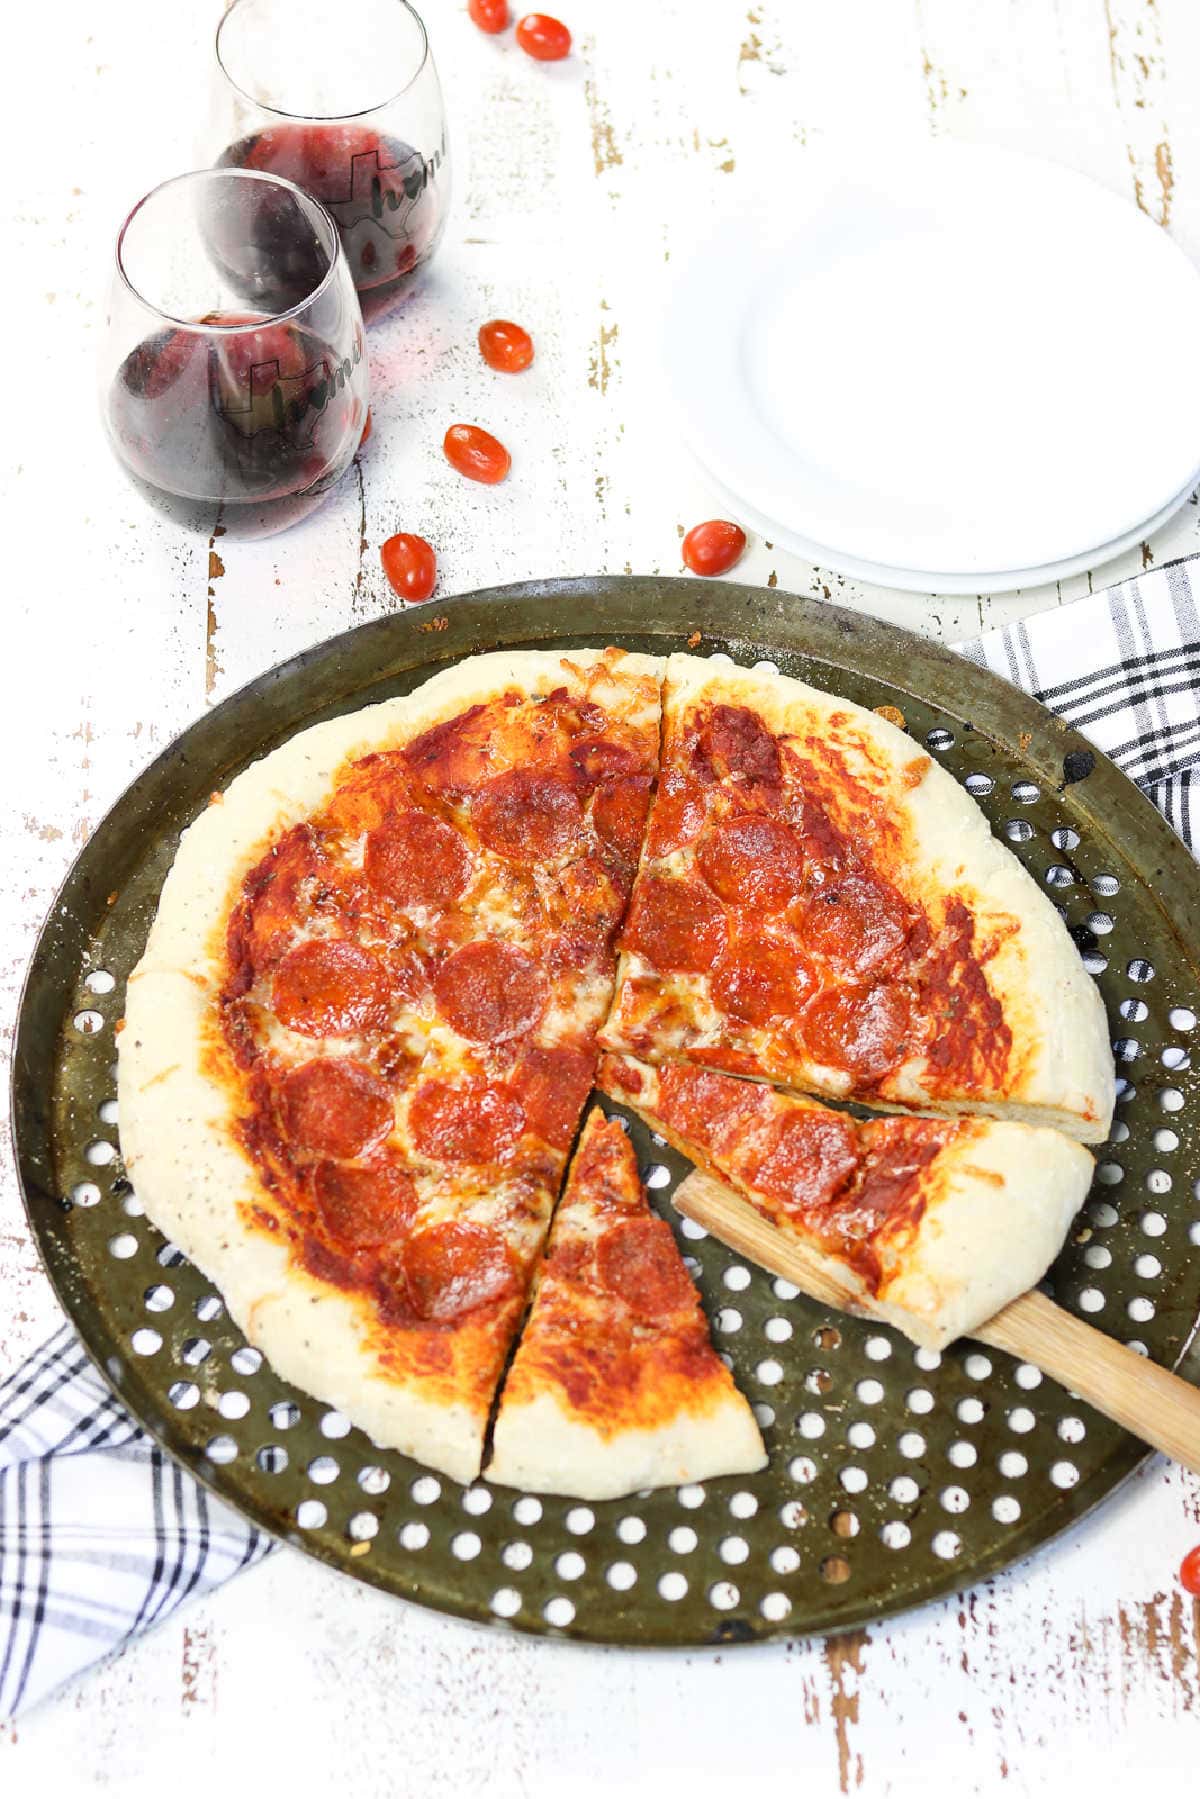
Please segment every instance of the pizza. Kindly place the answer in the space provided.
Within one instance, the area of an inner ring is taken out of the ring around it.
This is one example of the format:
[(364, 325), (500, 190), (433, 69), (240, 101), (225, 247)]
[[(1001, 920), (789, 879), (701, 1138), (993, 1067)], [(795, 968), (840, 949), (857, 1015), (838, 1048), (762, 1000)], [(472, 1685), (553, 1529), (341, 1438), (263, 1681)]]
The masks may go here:
[(629, 1108), (707, 1173), (724, 1181), (813, 1259), (815, 1267), (840, 1290), (844, 1309), (881, 1318), (924, 1347), (939, 1349), (972, 1330), (1039, 1281), (1058, 1252), (1092, 1181), (1093, 1158), (1083, 1146), (1054, 1129), (986, 1118), (879, 1116), (864, 1122), (824, 1104), (704, 1068), (678, 1064), (657, 1067), (605, 1054), (598, 1074), (601, 1091)]
[(660, 777), (621, 946), (616, 1005), (602, 1037), (606, 1047), (654, 1062), (680, 1059), (831, 1098), (952, 1113), (986, 1113), (1055, 1126), (1086, 1142), (1107, 1137), (1114, 1101), (1114, 1073), (1103, 1006), (1057, 911), (1012, 854), (994, 838), (972, 798), (898, 727), (872, 712), (771, 672), (675, 654), (667, 661)]
[(304, 731), (241, 775), (184, 836), (141, 962), (130, 979), (118, 1069), (124, 1157), (147, 1213), (218, 1285), (234, 1318), (280, 1374), (341, 1409), (375, 1437), (467, 1482), (479, 1471), (486, 1423), (593, 1076), (597, 1030), (611, 1002), (615, 933), (629, 893), (658, 752), (659, 665), (612, 649), (568, 658), (536, 653), (483, 656), (432, 679), (418, 693)]
[[(1010, 1248), (1004, 1290), (1041, 1275), (1087, 1180), (1087, 1155), (1057, 1133), (985, 1122), (996, 1113), (1089, 1140), (1107, 1132), (1114, 1082), (1102, 1007), (1058, 915), (954, 782), (902, 732), (869, 713), (777, 675), (679, 656), (664, 660), (609, 649), (494, 653), (444, 669), (412, 693), (303, 730), (240, 774), (183, 835), (141, 960), (128, 982), (118, 1078), (122, 1155), (145, 1212), (220, 1289), (231, 1316), (281, 1376), (342, 1411), (373, 1438), (465, 1482), (479, 1475), (505, 1369), (521, 1337), (496, 1426), (494, 1476), (592, 1495), (689, 1468), (752, 1467), (762, 1450), (745, 1405), (712, 1352), (686, 1272), (638, 1188), (629, 1150), (598, 1117), (588, 1128), (548, 1258), (542, 1253), (604, 1045), (608, 1091), (637, 1072), (647, 1116), (690, 1070), (737, 1115), (808, 1120), (786, 1128), (805, 1230), (850, 1272), (852, 1301), (937, 1340), (999, 1291), (987, 1269), (963, 1272), (966, 1212)], [(939, 1114), (856, 1125), (816, 1103), (823, 1096)], [(721, 1167), (716, 1144), (689, 1126), (676, 1139), (706, 1166)], [(610, 1241), (645, 1253), (616, 1295)], [(760, 1166), (723, 1169), (763, 1196)], [(657, 1282), (672, 1304), (645, 1311)]]
[(600, 1500), (652, 1487), (757, 1471), (767, 1460), (753, 1412), (713, 1348), (699, 1298), (668, 1224), (650, 1209), (641, 1185), (634, 1149), (622, 1124), (594, 1107), (586, 1121), (534, 1286), (531, 1309), (501, 1394), (487, 1479), (510, 1486)]

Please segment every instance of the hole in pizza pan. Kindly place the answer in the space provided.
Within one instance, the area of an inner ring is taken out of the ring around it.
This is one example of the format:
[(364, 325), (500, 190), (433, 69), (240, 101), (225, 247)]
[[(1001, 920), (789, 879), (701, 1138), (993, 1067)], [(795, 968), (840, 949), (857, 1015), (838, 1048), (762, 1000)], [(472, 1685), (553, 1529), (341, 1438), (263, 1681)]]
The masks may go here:
[(500, 1618), (510, 1618), (520, 1610), (522, 1602), (521, 1595), (511, 1587), (496, 1589), (490, 1601), (491, 1610)]
[(792, 1499), (784, 1502), (779, 1509), (779, 1515), (780, 1521), (786, 1529), (793, 1530), (802, 1528), (808, 1523), (808, 1512), (805, 1506), (797, 1499)]
[(978, 1459), (978, 1452), (973, 1444), (964, 1440), (956, 1440), (950, 1446), (947, 1453), (949, 1461), (956, 1467), (964, 1469), (975, 1465)]
[(992, 777), (981, 772), (974, 772), (967, 775), (964, 784), (968, 792), (974, 797), (982, 797), (992, 792), (995, 784)]
[[(515, 1500), (512, 1507), (512, 1512), (515, 1520), (524, 1527), (528, 1527), (540, 1521), (543, 1514), (542, 1502), (533, 1495), (524, 1494)], [(415, 1486), (414, 1487), (414, 1497), (418, 1497)], [(421, 1503), (429, 1503), (422, 1499)]]
[(821, 1562), (819, 1571), (822, 1579), (830, 1584), (843, 1584), (850, 1578), (851, 1570), (849, 1562), (843, 1556), (834, 1556), (827, 1557)]
[(879, 1336), (874, 1336), (867, 1339), (865, 1346), (865, 1353), (871, 1360), (880, 1361), (888, 1359), (892, 1353), (892, 1344), (889, 1339)]
[(1114, 1057), (1120, 1062), (1129, 1063), (1136, 1059), (1140, 1053), (1140, 1044), (1136, 1038), (1118, 1038), (1112, 1045)]
[(1122, 1119), (1115, 1119), (1111, 1128), (1110, 1135), (1112, 1143), (1118, 1143), (1126, 1141), (1130, 1135), (1128, 1123)]
[(224, 1309), (223, 1303), (217, 1294), (204, 1294), (197, 1300), (194, 1309), (199, 1322), (208, 1323), (214, 1321), (222, 1316)]
[(1034, 834), (1033, 826), (1026, 820), (1018, 819), (1009, 819), (1004, 826), (1005, 837), (1012, 843), (1024, 843), (1030, 841)]
[(174, 1303), (175, 1293), (171, 1287), (163, 1283), (156, 1283), (147, 1288), (143, 1296), (143, 1302), (147, 1310), (156, 1313), (160, 1313), (170, 1309)]
[(1057, 827), (1051, 834), (1051, 841), (1054, 847), (1062, 851), (1072, 851), (1078, 847), (1080, 840), (1079, 834), (1070, 827)]
[(191, 1410), (197, 1405), (200, 1395), (199, 1387), (192, 1381), (177, 1381), (168, 1386), (168, 1399), (172, 1405), (181, 1410)]
[(293, 1401), (281, 1401), (272, 1405), (269, 1410), (270, 1421), (277, 1430), (285, 1430), (294, 1427), (299, 1421), (301, 1415), (299, 1408)]
[(1097, 910), (1088, 914), (1085, 922), (1088, 929), (1098, 936), (1106, 935), (1114, 929), (1114, 920), (1109, 913)]
[(744, 1266), (735, 1264), (725, 1269), (722, 1276), (723, 1284), (731, 1291), (741, 1291), (747, 1288), (750, 1284), (752, 1276), (749, 1269)]
[(1016, 1522), (1022, 1513), (1019, 1501), (1012, 1495), (1001, 1495), (992, 1501), (991, 1509), (993, 1517), (999, 1522), (1007, 1524)]
[(691, 1241), (702, 1241), (708, 1237), (708, 1230), (696, 1221), (685, 1217), (680, 1220), (680, 1228), (683, 1235)]
[(1095, 1269), (1102, 1269), (1111, 1265), (1112, 1259), (1111, 1251), (1103, 1246), (1090, 1246), (1084, 1250), (1083, 1260), (1088, 1267)]
[(1117, 1186), (1124, 1180), (1124, 1169), (1121, 1164), (1110, 1159), (1106, 1159), (1097, 1165), (1096, 1178), (1101, 1184), (1108, 1186)]
[(1162, 1153), (1172, 1153), (1178, 1148), (1180, 1139), (1175, 1131), (1166, 1127), (1162, 1127), (1154, 1132), (1153, 1142), (1155, 1149)]
[(1184, 1095), (1179, 1089), (1172, 1087), (1160, 1089), (1158, 1097), (1159, 1105), (1162, 1110), (1172, 1113), (1180, 1111), (1184, 1104)]
[(289, 1458), (286, 1450), (282, 1445), (272, 1444), (260, 1448), (255, 1459), (261, 1472), (272, 1474), (284, 1472), (288, 1466)]
[(770, 1622), (780, 1622), (786, 1619), (792, 1608), (790, 1599), (781, 1592), (774, 1591), (765, 1594), (760, 1603), (759, 1608), (761, 1615)]
[(931, 1372), (937, 1369), (941, 1363), (941, 1352), (920, 1345), (914, 1352), (914, 1360), (916, 1364), (922, 1371)]
[(962, 1548), (961, 1538), (955, 1532), (944, 1530), (935, 1534), (932, 1543), (933, 1552), (943, 1559), (949, 1560), (958, 1556)]
[(691, 1526), (681, 1525), (673, 1528), (668, 1534), (667, 1543), (672, 1552), (676, 1554), (689, 1554), (696, 1548), (699, 1539), (697, 1533)]
[[(398, 1532), (398, 1541), (405, 1550), (418, 1551), (426, 1547), (430, 1539), (429, 1527), (422, 1522), (412, 1521), (404, 1524)], [(305, 1502), (319, 1505), (320, 1502)], [(507, 1553), (503, 1558), (507, 1563)]]
[(628, 1546), (634, 1546), (640, 1543), (646, 1538), (647, 1528), (643, 1519), (632, 1514), (621, 1519), (617, 1526), (618, 1539)]
[(190, 1366), (198, 1366), (204, 1362), (211, 1352), (211, 1345), (207, 1339), (195, 1337), (186, 1339), (181, 1346), (179, 1354), (182, 1360)]
[(992, 1365), (988, 1357), (977, 1352), (972, 1352), (965, 1357), (964, 1368), (969, 1378), (979, 1381), (986, 1380), (992, 1372)]
[(1142, 999), (1130, 998), (1121, 1002), (1118, 1009), (1121, 1016), (1126, 1022), (1139, 1023), (1145, 1020), (1148, 1015), (1148, 1006)]
[(1096, 874), (1091, 878), (1090, 885), (1094, 894), (1103, 898), (1109, 898), (1115, 895), (1120, 889), (1120, 883), (1118, 877), (1109, 872), (1101, 872)]
[(986, 1408), (984, 1402), (975, 1396), (969, 1395), (960, 1400), (956, 1407), (956, 1415), (961, 1422), (968, 1424), (979, 1423), (984, 1417)]
[(797, 1425), (802, 1437), (811, 1440), (816, 1440), (825, 1434), (825, 1420), (822, 1414), (809, 1411), (798, 1416)]
[(897, 1446), (901, 1454), (907, 1458), (915, 1460), (923, 1456), (926, 1450), (926, 1440), (920, 1432), (909, 1431), (901, 1434), (898, 1439)]
[(1019, 1434), (1026, 1434), (1034, 1429), (1036, 1423), (1036, 1419), (1032, 1411), (1026, 1407), (1017, 1407), (1010, 1410), (1007, 1415), (1007, 1419), (1010, 1429)]
[(944, 1489), (939, 1496), (939, 1501), (943, 1509), (952, 1514), (961, 1514), (969, 1508), (970, 1498), (966, 1490), (961, 1485), (951, 1485)]
[(944, 751), (950, 749), (953, 745), (955, 740), (953, 734), (948, 730), (942, 727), (935, 727), (926, 734), (925, 741), (927, 748), (936, 751)]
[(1061, 889), (1071, 886), (1074, 881), (1074, 873), (1070, 868), (1062, 864), (1054, 864), (1047, 868), (1044, 879), (1047, 885)]
[(121, 1260), (130, 1259), (136, 1254), (138, 1247), (137, 1239), (129, 1233), (121, 1233), (109, 1240), (108, 1246), (109, 1252), (115, 1259)]
[(1105, 972), (1108, 966), (1107, 959), (1097, 951), (1091, 948), (1084, 948), (1081, 955), (1081, 959), (1086, 972), (1097, 977)]
[(645, 1186), (653, 1191), (669, 1187), (671, 1180), (670, 1171), (666, 1166), (660, 1163), (652, 1163), (645, 1170), (642, 1177)]
[(456, 1558), (464, 1561), (473, 1560), (479, 1555), (482, 1545), (481, 1539), (475, 1532), (465, 1531), (457, 1534), (451, 1539), (450, 1548)]
[(723, 1307), (716, 1313), (714, 1321), (716, 1329), (723, 1334), (735, 1334), (741, 1329), (743, 1321), (742, 1313), (733, 1307)]
[(148, 1327), (141, 1327), (133, 1332), (130, 1339), (131, 1345), (136, 1354), (146, 1356), (156, 1353), (162, 1346), (162, 1338), (159, 1332)]
[(857, 1536), (860, 1530), (860, 1522), (857, 1514), (850, 1510), (840, 1509), (832, 1513), (829, 1520), (829, 1526), (834, 1534), (844, 1539), (850, 1539)]
[(1184, 1007), (1174, 1007), (1169, 1012), (1168, 1017), (1172, 1028), (1184, 1032), (1191, 1031), (1196, 1025), (1196, 1014), (1192, 1009)]
[(1144, 1279), (1156, 1279), (1162, 1272), (1162, 1264), (1156, 1256), (1148, 1253), (1144, 1253), (1137, 1256), (1134, 1261), (1134, 1270), (1138, 1277)]
[(1144, 1357), (1148, 1357), (1148, 1347), (1142, 1340), (1132, 1338), (1127, 1340), (1126, 1347), (1136, 1354)]
[(826, 1351), (835, 1351), (841, 1347), (842, 1339), (841, 1332), (836, 1326), (825, 1324), (813, 1331), (813, 1342), (817, 1348)]
[(350, 1420), (343, 1414), (336, 1410), (328, 1410), (321, 1418), (319, 1427), (322, 1435), (329, 1440), (338, 1440), (348, 1435), (351, 1428)]
[(1062, 1460), (1053, 1464), (1050, 1471), (1050, 1477), (1053, 1484), (1061, 1489), (1066, 1490), (1076, 1485), (1080, 1478), (1078, 1469), (1075, 1464), (1067, 1460)]
[(740, 1599), (740, 1592), (737, 1586), (728, 1581), (718, 1581), (711, 1586), (708, 1591), (709, 1602), (715, 1609), (730, 1610), (738, 1604)]
[(230, 1358), (230, 1365), (240, 1376), (252, 1376), (262, 1367), (263, 1357), (260, 1351), (248, 1345), (243, 1345), (234, 1351)]
[(759, 659), (752, 666), (754, 672), (776, 675), (780, 672), (777, 662), (767, 659)]
[(472, 1516), (483, 1516), (491, 1509), (493, 1502), (493, 1493), (485, 1486), (474, 1486), (465, 1491), (462, 1498), (463, 1509)]
[(907, 1475), (901, 1475), (894, 1478), (889, 1485), (889, 1495), (900, 1505), (914, 1505), (920, 1494), (920, 1489), (915, 1479)]
[(772, 1570), (778, 1574), (786, 1576), (795, 1572), (799, 1569), (801, 1558), (797, 1550), (789, 1545), (779, 1545), (770, 1552), (769, 1560)]
[(85, 978), (84, 984), (89, 991), (98, 994), (107, 994), (114, 990), (116, 983), (114, 976), (107, 969), (100, 968), (91, 971)]
[(1041, 791), (1035, 782), (1025, 780), (1014, 782), (1011, 789), (1012, 797), (1020, 804), (1035, 804), (1041, 796)]
[[(533, 1562), (533, 1548), (526, 1542), (517, 1540), (506, 1544), (502, 1551), (502, 1560), (507, 1567), (518, 1572), (526, 1570)], [(420, 1528), (428, 1535), (427, 1527), (422, 1525)]]
[(884, 1523), (880, 1529), (879, 1536), (884, 1546), (890, 1549), (897, 1550), (907, 1547), (911, 1541), (911, 1531), (908, 1525), (899, 1520), (892, 1520)]
[(1193, 1246), (1200, 1246), (1200, 1221), (1197, 1221), (1190, 1224), (1188, 1233), (1189, 1241)]
[(864, 1491), (869, 1483), (866, 1471), (860, 1467), (852, 1465), (842, 1469), (839, 1474), (839, 1482), (847, 1492), (858, 1494)]
[(100, 1188), (94, 1182), (86, 1181), (78, 1183), (71, 1189), (70, 1198), (75, 1204), (86, 1208), (98, 1204), (102, 1196)]
[(932, 1411), (935, 1403), (933, 1394), (927, 1389), (918, 1387), (910, 1390), (906, 1396), (906, 1406), (912, 1412), (918, 1414), (926, 1414)]
[(1143, 1233), (1152, 1238), (1162, 1237), (1166, 1230), (1166, 1220), (1162, 1213), (1155, 1211), (1148, 1211), (1143, 1213), (1140, 1222)]
[(227, 1465), (235, 1459), (238, 1453), (238, 1446), (234, 1438), (228, 1435), (222, 1434), (211, 1438), (205, 1447), (205, 1456), (216, 1465)]
[(789, 1477), (799, 1484), (809, 1484), (815, 1479), (817, 1471), (816, 1464), (810, 1456), (799, 1456), (792, 1459), (788, 1466)]
[(114, 1125), (118, 1123), (118, 1107), (115, 1099), (107, 1099), (101, 1103), (97, 1109), (97, 1114), (101, 1122), (105, 1124)]
[(1169, 1045), (1161, 1051), (1161, 1061), (1163, 1066), (1172, 1072), (1185, 1071), (1191, 1068), (1190, 1053), (1183, 1046)]
[(1068, 1415), (1060, 1419), (1057, 1426), (1057, 1433), (1062, 1441), (1073, 1444), (1083, 1441), (1086, 1435), (1086, 1427), (1082, 1419), (1072, 1415)]
[(619, 1561), (610, 1565), (606, 1571), (606, 1580), (613, 1589), (620, 1592), (628, 1591), (635, 1585), (638, 1577), (636, 1567), (627, 1561)]
[(330, 1484), (336, 1480), (340, 1471), (339, 1465), (335, 1459), (327, 1455), (321, 1455), (310, 1461), (306, 1471), (309, 1479), (318, 1484), (324, 1485)]
[[(441, 1494), (441, 1484), (433, 1475), (422, 1475), (414, 1479), (410, 1488), (411, 1496), (417, 1504), (425, 1506), (435, 1503)], [(327, 1457), (321, 1459), (331, 1460)]]
[(999, 1458), (998, 1464), (1001, 1474), (1006, 1478), (1012, 1479), (1024, 1476), (1028, 1469), (1028, 1462), (1024, 1454), (1018, 1451), (1010, 1450), (1004, 1452)]
[(768, 1358), (758, 1363), (755, 1371), (757, 1377), (763, 1384), (776, 1385), (783, 1379), (784, 1370), (781, 1364), (773, 1358)]
[(662, 1598), (670, 1602), (677, 1602), (685, 1596), (688, 1590), (688, 1581), (682, 1573), (677, 1571), (670, 1571), (659, 1578), (657, 1589)]
[(117, 1155), (116, 1147), (105, 1139), (97, 1139), (89, 1143), (85, 1151), (85, 1158), (93, 1166), (108, 1166), (115, 1162)]
[(736, 1535), (723, 1538), (718, 1547), (718, 1552), (722, 1560), (729, 1565), (737, 1565), (745, 1562), (749, 1555), (749, 1546), (745, 1539)]
[(250, 1409), (250, 1400), (246, 1394), (237, 1390), (231, 1390), (220, 1394), (218, 1402), (218, 1410), (221, 1416), (231, 1421), (237, 1420), (246, 1416)]
[(320, 1500), (309, 1498), (301, 1501), (296, 1509), (296, 1522), (302, 1529), (320, 1529), (326, 1524), (328, 1517), (327, 1507)]
[(1156, 1303), (1146, 1295), (1136, 1295), (1127, 1302), (1126, 1309), (1127, 1315), (1136, 1322), (1141, 1323), (1148, 1322), (1156, 1315)]
[(855, 1421), (849, 1427), (847, 1434), (847, 1440), (852, 1447), (859, 1449), (871, 1448), (876, 1443), (876, 1433), (872, 1426), (863, 1421)]
[(360, 1469), (357, 1478), (358, 1485), (366, 1493), (377, 1496), (387, 1491), (390, 1485), (390, 1474), (378, 1465), (368, 1465)]
[(1128, 978), (1140, 984), (1148, 983), (1153, 980), (1156, 972), (1153, 963), (1143, 958), (1134, 958), (1127, 965), (1126, 971)]
[(88, 1036), (97, 1034), (103, 1027), (105, 1021), (101, 1013), (92, 1009), (84, 1009), (74, 1015), (73, 1022), (75, 1029), (83, 1035)]
[(739, 1519), (747, 1519), (756, 1515), (758, 1508), (758, 1500), (754, 1494), (746, 1490), (739, 1490), (730, 1497), (729, 1504), (729, 1510), (732, 1516)]
[(688, 1484), (678, 1488), (676, 1496), (679, 1504), (688, 1509), (697, 1509), (704, 1504), (706, 1493), (704, 1487), (698, 1484)]
[(772, 1289), (776, 1297), (785, 1301), (793, 1300), (799, 1296), (799, 1289), (794, 1284), (782, 1277), (777, 1277), (772, 1284)]
[(1017, 1366), (1015, 1377), (1018, 1386), (1027, 1391), (1035, 1389), (1042, 1384), (1043, 1377), (1040, 1369), (1030, 1363), (1022, 1363)]
[(764, 1325), (764, 1333), (769, 1341), (777, 1343), (789, 1341), (793, 1334), (793, 1327), (790, 1321), (779, 1317), (772, 1317), (767, 1319)]
[(576, 1551), (567, 1551), (557, 1557), (554, 1565), (557, 1573), (562, 1579), (572, 1581), (579, 1579), (586, 1570), (586, 1559)]
[(815, 1395), (822, 1395), (828, 1392), (833, 1384), (832, 1376), (828, 1370), (820, 1368), (810, 1370), (806, 1375), (803, 1383), (806, 1391)]

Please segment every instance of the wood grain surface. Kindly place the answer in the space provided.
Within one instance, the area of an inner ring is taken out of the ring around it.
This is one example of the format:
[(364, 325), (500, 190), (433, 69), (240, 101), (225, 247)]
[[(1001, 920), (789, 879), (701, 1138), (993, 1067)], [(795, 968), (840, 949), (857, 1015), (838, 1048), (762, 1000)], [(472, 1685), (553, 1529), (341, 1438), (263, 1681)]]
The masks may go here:
[[(947, 135), (1016, 146), (1074, 166), (1136, 203), (1200, 258), (1200, 9), (1193, 0), (638, 0), (561, 0), (577, 46), (568, 63), (541, 66), (470, 26), (462, 0), (424, 0), (449, 107), (456, 201), (436, 268), (400, 314), (370, 333), (375, 434), (362, 460), (312, 522), (266, 545), (185, 536), (151, 517), (112, 464), (97, 424), (93, 368), (112, 244), (125, 210), (155, 182), (192, 164), (207, 97), (217, 0), (13, 7), (4, 19), (9, 168), (0, 295), (10, 349), (2, 439), (4, 526), (0, 983), (8, 1032), (33, 936), (71, 857), (125, 782), (193, 716), (281, 657), (391, 606), (377, 547), (395, 529), (419, 530), (438, 546), (443, 595), (509, 579), (576, 572), (678, 572), (682, 530), (719, 509), (660, 419), (652, 304), (673, 252), (710, 212), (769, 182), (784, 205), (808, 145), (853, 139), (885, 155), (894, 134)], [(1182, 1793), (1194, 1776), (1200, 1697), (1200, 1612), (1174, 1580), (1181, 1554), (1200, 1538), (1200, 1481), (1154, 1460), (1088, 1522), (1008, 1575), (894, 1623), (826, 1642), (684, 1656), (592, 1651), (481, 1632), (397, 1603), (286, 1552), (135, 1645), (0, 1737), (0, 1793), (97, 1793), (177, 1799), (223, 1792), (421, 1796), (697, 1793), (918, 1794), (1124, 1793), (1134, 1780)], [(844, 602), (949, 639), (1086, 593), (1090, 577), (990, 600), (934, 600), (863, 586), (754, 541), (739, 577)], [(8, 1156), (0, 1167), (0, 1370), (14, 1366), (58, 1321), (24, 1225)], [(513, 449), (513, 477), (494, 491), (459, 481), (437, 450), (446, 425), (459, 418), (492, 427)], [(525, 322), (539, 344), (534, 371), (509, 382), (486, 371), (473, 348), (478, 322), (499, 312)], [(1099, 585), (1200, 547), (1195, 498), (1163, 533), (1090, 580)], [(1105, 270), (1079, 269), (1079, 305)], [(329, 55), (345, 24), (331, 4)]]

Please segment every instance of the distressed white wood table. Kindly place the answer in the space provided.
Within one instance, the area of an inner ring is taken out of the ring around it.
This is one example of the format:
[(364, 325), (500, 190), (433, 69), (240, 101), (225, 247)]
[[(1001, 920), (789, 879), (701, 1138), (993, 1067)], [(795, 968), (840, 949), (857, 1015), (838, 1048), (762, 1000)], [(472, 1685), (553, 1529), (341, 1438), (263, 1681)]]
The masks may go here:
[[(0, 969), (7, 1029), (37, 925), (74, 852), (129, 777), (199, 712), (278, 659), (395, 605), (378, 566), (378, 544), (397, 528), (423, 532), (438, 546), (444, 595), (521, 577), (605, 571), (676, 572), (682, 528), (720, 509), (659, 424), (649, 298), (683, 229), (773, 174), (775, 150), (850, 135), (885, 154), (892, 134), (948, 134), (1026, 148), (1074, 166), (1135, 201), (1200, 259), (1200, 9), (1193, 0), (728, 0), (561, 0), (577, 40), (571, 61), (547, 68), (474, 31), (459, 0), (425, 0), (450, 112), (457, 199), (437, 268), (405, 310), (370, 335), (375, 431), (368, 453), (313, 521), (263, 546), (185, 537), (149, 515), (111, 463), (95, 418), (92, 365), (111, 244), (125, 208), (152, 183), (192, 163), (218, 2), (179, 8), (132, 0), (110, 9), (71, 0), (6, 17), (10, 181), (6, 191), (4, 530), (3, 880), (0, 884)], [(685, 1656), (588, 1651), (478, 1631), (397, 1603), (286, 1552), (135, 1646), (0, 1736), (0, 1793), (176, 1795), (275, 1791), (399, 1795), (657, 1793), (674, 1780), (705, 1796), (756, 1778), (800, 1795), (1044, 1793), (1064, 1779), (1098, 1797), (1158, 1775), (1170, 1795), (1194, 1780), (1200, 1689), (1200, 1610), (1174, 1584), (1179, 1555), (1200, 1537), (1200, 1483), (1155, 1460), (1086, 1524), (1009, 1575), (896, 1622), (821, 1643)], [(989, 600), (936, 601), (865, 587), (756, 543), (737, 577), (836, 600), (948, 638), (1076, 597), (1090, 579)], [(12, 1366), (58, 1322), (5, 1162), (0, 1170), (0, 1370)], [(486, 422), (513, 448), (513, 477), (495, 492), (461, 482), (437, 448), (447, 422)], [(477, 322), (500, 311), (528, 324), (539, 344), (534, 372), (509, 383), (484, 370), (472, 343)], [(1195, 499), (1163, 533), (1101, 575), (1104, 582), (1200, 547)], [(1079, 269), (1079, 305), (1104, 269)]]

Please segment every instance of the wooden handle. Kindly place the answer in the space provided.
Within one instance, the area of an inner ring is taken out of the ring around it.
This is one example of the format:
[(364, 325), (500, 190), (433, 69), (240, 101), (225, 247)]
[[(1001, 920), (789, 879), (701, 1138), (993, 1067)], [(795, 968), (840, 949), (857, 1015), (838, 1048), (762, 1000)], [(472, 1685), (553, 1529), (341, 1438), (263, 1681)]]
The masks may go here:
[[(1200, 1473), (1200, 1390), (1074, 1317), (1037, 1292), (1027, 1292), (973, 1332), (980, 1341), (1030, 1362), (1139, 1438), (1196, 1473)], [(785, 1235), (725, 1185), (699, 1172), (689, 1175), (675, 1193), (673, 1203), (682, 1214), (705, 1226), (720, 1240), (774, 1274), (780, 1275), (820, 1302), (848, 1312), (864, 1312), (860, 1300), (836, 1283), (819, 1257)]]
[(1196, 1473), (1200, 1473), (1200, 1391), (1179, 1376), (1155, 1364), (1067, 1312), (1039, 1292), (1027, 1292), (975, 1331), (978, 1340), (1027, 1360), (1145, 1442)]

